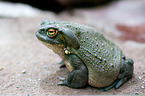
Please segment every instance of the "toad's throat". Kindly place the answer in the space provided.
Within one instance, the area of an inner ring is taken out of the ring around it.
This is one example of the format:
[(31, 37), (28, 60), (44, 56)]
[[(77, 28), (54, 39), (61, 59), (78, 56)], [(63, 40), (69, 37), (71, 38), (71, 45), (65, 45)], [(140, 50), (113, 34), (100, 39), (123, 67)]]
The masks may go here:
[(52, 44), (44, 42), (40, 40), (39, 39), (40, 42), (50, 49), (54, 51), (53, 52), (57, 54), (62, 58), (64, 58), (64, 45), (58, 44)]

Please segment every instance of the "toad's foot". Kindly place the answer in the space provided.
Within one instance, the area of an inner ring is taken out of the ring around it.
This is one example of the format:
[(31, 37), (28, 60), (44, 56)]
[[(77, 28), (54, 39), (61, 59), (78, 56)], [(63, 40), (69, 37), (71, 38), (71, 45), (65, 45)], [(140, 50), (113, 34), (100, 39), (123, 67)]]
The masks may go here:
[(67, 66), (65, 65), (64, 61), (62, 61), (58, 63), (60, 65), (59, 68), (63, 68)]
[(56, 85), (61, 86), (67, 86), (68, 84), (67, 85), (67, 80), (65, 78), (59, 77), (57, 78), (61, 81)]

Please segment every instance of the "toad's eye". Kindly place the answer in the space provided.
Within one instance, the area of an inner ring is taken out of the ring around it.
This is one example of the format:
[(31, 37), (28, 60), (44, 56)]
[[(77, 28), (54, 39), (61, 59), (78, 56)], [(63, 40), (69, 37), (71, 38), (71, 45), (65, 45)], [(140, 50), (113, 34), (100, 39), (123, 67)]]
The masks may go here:
[(57, 35), (58, 31), (59, 30), (53, 29), (48, 29), (47, 34), (48, 37), (55, 37)]

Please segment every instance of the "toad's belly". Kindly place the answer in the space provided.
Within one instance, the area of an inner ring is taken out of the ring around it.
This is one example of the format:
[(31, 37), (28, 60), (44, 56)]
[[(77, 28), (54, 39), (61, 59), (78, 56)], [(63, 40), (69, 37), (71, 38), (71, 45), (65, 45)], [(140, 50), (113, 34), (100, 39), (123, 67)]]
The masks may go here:
[(95, 87), (104, 87), (108, 86), (112, 83), (113, 83), (114, 80), (109, 78), (102, 77), (99, 75), (93, 76), (89, 75), (89, 77), (88, 84)]
[(112, 75), (110, 74), (106, 74), (108, 73), (104, 72), (104, 70), (101, 71), (97, 70), (97, 72), (93, 72), (95, 71), (91, 69), (88, 69), (89, 73), (89, 74), (88, 78), (89, 76), (88, 83), (90, 85), (96, 87), (104, 87), (108, 86), (113, 83), (114, 79), (115, 81), (117, 77), (119, 73), (120, 72), (112, 73)]

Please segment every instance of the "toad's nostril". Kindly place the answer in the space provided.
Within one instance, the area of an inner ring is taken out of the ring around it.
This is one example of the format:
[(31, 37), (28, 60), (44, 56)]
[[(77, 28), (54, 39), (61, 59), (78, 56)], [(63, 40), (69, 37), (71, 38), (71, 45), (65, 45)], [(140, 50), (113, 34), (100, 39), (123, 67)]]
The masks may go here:
[(38, 29), (38, 33), (41, 34), (43, 32), (39, 30)]

